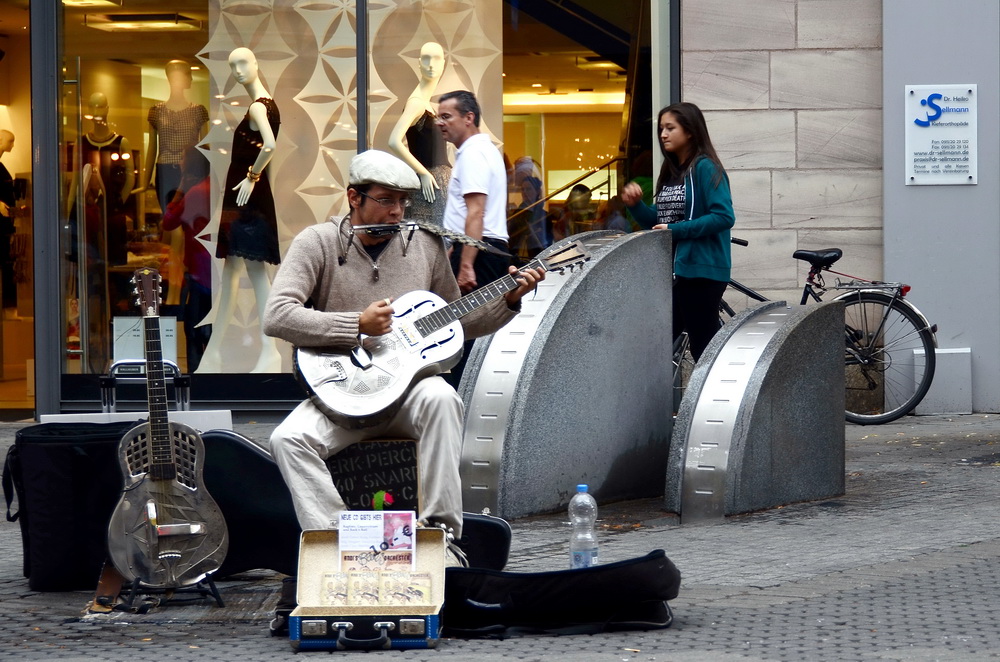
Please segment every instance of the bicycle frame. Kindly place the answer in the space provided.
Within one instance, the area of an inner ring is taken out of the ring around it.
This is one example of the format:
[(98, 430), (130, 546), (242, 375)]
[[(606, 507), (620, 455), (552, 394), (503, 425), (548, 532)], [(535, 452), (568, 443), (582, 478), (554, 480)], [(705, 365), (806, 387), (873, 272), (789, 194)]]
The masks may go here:
[[(936, 333), (938, 325), (932, 325), (924, 314), (905, 297), (909, 291), (910, 287), (901, 283), (892, 283), (877, 281), (872, 281), (826, 268), (812, 267), (809, 272), (806, 283), (803, 288), (800, 305), (805, 305), (810, 298), (816, 302), (822, 302), (822, 295), (830, 290), (847, 290), (836, 296), (834, 300), (845, 300), (856, 294), (873, 293), (878, 293), (891, 296), (893, 301), (905, 306), (913, 312), (923, 324), (923, 328), (930, 331), (933, 338), (934, 346), (937, 347)], [(832, 287), (826, 287), (822, 273), (826, 271), (852, 280), (846, 285), (839, 284)], [(745, 292), (750, 289), (740, 285), (739, 290)]]
[[(934, 372), (937, 325), (932, 325), (916, 306), (905, 298), (910, 288), (905, 284), (864, 279), (833, 270), (829, 267), (843, 255), (839, 248), (817, 251), (797, 251), (793, 257), (807, 262), (810, 266), (799, 304), (820, 303), (831, 290), (836, 290), (832, 300), (843, 302), (845, 314), (844, 336), (848, 402), (846, 417), (848, 421), (861, 425), (884, 423), (912, 411), (928, 391)], [(731, 279), (728, 287), (754, 301), (768, 302), (767, 296)], [(735, 315), (734, 309), (724, 299), (720, 304), (720, 324)], [(905, 358), (910, 350), (922, 350), (925, 357), (919, 365), (914, 359)], [(826, 286), (823, 271), (838, 275), (834, 285)], [(907, 369), (915, 371), (908, 378), (915, 383), (907, 392)], [(875, 404), (864, 392), (874, 393)], [(746, 246), (745, 241), (732, 241)], [(675, 375), (678, 364), (675, 360)]]
[[(799, 304), (804, 306), (811, 300), (818, 303), (823, 301), (823, 295), (830, 290), (847, 290), (835, 297), (834, 300), (846, 300), (859, 294), (876, 293), (891, 296), (892, 301), (904, 306), (912, 311), (922, 323), (924, 328), (931, 332), (934, 346), (937, 347), (936, 331), (938, 325), (931, 325), (925, 315), (905, 297), (910, 287), (899, 283), (888, 283), (877, 281), (872, 281), (822, 267), (812, 267), (808, 273)], [(756, 301), (763, 302), (768, 301), (767, 297), (735, 280), (730, 280), (729, 287)], [(850, 358), (846, 365), (863, 363), (854, 345), (850, 330), (846, 328), (846, 350)], [(851, 279), (851, 284), (826, 287), (822, 271), (828, 272)], [(723, 312), (732, 317), (736, 313), (724, 299), (720, 305)], [(877, 333), (883, 332), (884, 318), (877, 329)]]

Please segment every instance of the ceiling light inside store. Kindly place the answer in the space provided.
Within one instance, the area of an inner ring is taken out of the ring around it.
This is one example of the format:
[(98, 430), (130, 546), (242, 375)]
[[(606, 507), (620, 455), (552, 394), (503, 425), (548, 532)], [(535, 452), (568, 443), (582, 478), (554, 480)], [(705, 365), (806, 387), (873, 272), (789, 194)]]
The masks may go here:
[(166, 31), (201, 30), (202, 22), (179, 14), (164, 14), (85, 14), (84, 19), (84, 24), (89, 27), (106, 31)]
[(586, 57), (576, 57), (576, 66), (581, 69), (586, 70), (602, 70), (609, 71), (622, 70), (619, 65), (609, 60), (596, 56), (588, 56)]
[(123, 0), (62, 0), (62, 4), (68, 7), (83, 8), (96, 8), (121, 7), (123, 3)]
[(527, 93), (504, 93), (503, 98), (504, 112), (517, 113), (536, 108), (545, 107), (547, 112), (582, 112), (580, 108), (588, 108), (587, 112), (620, 112), (625, 102), (625, 94), (621, 92), (608, 93), (592, 92), (591, 93), (549, 94)]

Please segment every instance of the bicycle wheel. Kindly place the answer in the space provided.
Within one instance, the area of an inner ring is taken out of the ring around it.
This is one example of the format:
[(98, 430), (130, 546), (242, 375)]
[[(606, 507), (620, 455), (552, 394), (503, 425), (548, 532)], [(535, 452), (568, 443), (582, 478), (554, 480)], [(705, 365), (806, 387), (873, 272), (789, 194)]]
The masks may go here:
[(845, 302), (845, 340), (846, 420), (858, 424), (879, 424), (892, 421), (912, 411), (928, 392), (935, 370), (934, 338), (932, 332), (913, 310), (890, 295), (878, 292), (855, 292), (836, 298)]

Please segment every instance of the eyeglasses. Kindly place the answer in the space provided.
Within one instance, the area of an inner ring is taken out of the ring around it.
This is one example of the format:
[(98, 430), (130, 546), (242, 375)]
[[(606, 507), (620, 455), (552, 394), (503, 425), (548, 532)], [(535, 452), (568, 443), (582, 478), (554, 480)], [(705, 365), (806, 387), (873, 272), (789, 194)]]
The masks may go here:
[(404, 209), (409, 208), (412, 204), (412, 200), (409, 198), (396, 199), (392, 198), (375, 198), (361, 191), (358, 191), (359, 194), (366, 198), (370, 199), (381, 207), (386, 209), (391, 208), (398, 204)]
[(433, 114), (433, 121), (438, 124), (446, 124), (454, 120), (462, 118), (464, 115), (461, 113), (456, 114), (452, 114), (448, 112), (438, 114)]

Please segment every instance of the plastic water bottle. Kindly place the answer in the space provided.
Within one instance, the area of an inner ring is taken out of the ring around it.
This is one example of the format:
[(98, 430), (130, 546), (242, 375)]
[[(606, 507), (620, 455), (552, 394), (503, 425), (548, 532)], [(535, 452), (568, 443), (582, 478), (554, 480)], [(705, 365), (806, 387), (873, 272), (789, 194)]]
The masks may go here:
[(568, 512), (572, 529), (570, 544), (570, 568), (583, 568), (598, 565), (598, 544), (595, 532), (595, 524), (597, 517), (597, 504), (594, 498), (588, 492), (588, 486), (580, 483), (577, 487), (577, 492), (570, 501)]

